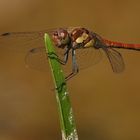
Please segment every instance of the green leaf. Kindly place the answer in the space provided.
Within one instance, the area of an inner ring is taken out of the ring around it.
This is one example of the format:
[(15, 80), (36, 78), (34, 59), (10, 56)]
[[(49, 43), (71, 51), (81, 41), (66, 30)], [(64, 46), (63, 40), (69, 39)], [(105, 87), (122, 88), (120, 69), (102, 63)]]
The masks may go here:
[(67, 88), (65, 78), (63, 72), (61, 68), (61, 65), (59, 61), (58, 57), (55, 52), (55, 46), (54, 46), (50, 37), (47, 33), (44, 35), (45, 43), (46, 53), (47, 53), (49, 60), (49, 62), (52, 73), (53, 80), (55, 85), (56, 97), (58, 105), (58, 108), (60, 116), (60, 122), (61, 126), (62, 138), (64, 140), (78, 140), (78, 137), (75, 123), (72, 109), (69, 97), (69, 93)]

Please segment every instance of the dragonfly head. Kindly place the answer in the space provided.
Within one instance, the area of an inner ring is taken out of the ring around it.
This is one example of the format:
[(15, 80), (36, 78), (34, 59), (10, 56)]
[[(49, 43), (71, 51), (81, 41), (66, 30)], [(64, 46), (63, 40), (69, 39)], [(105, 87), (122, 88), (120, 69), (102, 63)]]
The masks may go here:
[(54, 45), (59, 48), (63, 48), (61, 49), (65, 48), (69, 43), (70, 41), (69, 32), (68, 34), (67, 30), (60, 28), (59, 29), (54, 31), (52, 35), (52, 38), (54, 42)]

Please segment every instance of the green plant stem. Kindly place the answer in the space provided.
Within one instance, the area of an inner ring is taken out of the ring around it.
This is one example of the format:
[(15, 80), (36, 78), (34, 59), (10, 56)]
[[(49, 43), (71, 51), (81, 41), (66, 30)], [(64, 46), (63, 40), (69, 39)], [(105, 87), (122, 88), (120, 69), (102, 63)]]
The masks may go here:
[(57, 100), (60, 117), (60, 121), (62, 134), (62, 140), (78, 140), (78, 136), (77, 134), (76, 127), (73, 115), (73, 113), (69, 97), (69, 94), (67, 89), (66, 84), (65, 78), (63, 72), (61, 68), (61, 66), (58, 60), (58, 56), (55, 53), (55, 49), (50, 37), (47, 33), (44, 36), (45, 42), (45, 46), (46, 50), (49, 60), (49, 62), (52, 73), (53, 80), (55, 85), (56, 97)]

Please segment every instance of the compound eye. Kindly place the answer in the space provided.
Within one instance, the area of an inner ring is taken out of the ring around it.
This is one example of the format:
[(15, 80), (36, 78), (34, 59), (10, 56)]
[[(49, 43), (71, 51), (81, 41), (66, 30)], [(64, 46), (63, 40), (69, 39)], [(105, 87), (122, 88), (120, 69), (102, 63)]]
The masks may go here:
[(70, 40), (68, 32), (63, 32), (62, 37), (62, 44), (67, 44), (71, 41)]
[(58, 36), (58, 32), (54, 32), (53, 34), (54, 36)]

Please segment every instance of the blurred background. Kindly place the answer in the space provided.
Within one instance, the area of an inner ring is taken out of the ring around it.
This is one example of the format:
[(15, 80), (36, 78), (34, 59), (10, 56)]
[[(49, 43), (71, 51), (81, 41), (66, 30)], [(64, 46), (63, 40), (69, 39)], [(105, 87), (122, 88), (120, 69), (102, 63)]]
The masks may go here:
[[(140, 105), (140, 74), (140, 53), (127, 50), (119, 50), (123, 56), (126, 67), (124, 72), (120, 74), (114, 74), (105, 56), (99, 64), (82, 71), (75, 77), (68, 82), (71, 100), (74, 111), (79, 137), (80, 140), (140, 140), (140, 110), (139, 112)], [(44, 0), (0, 0), (0, 33), (12, 31), (30, 31), (39, 30), (57, 27), (78, 26), (83, 26), (88, 28), (106, 38), (111, 40), (132, 43), (140, 43), (140, 0), (108, 0), (104, 1), (98, 0), (85, 0), (87, 1), (75, 0), (68, 1), (62, 0), (50, 0), (52, 1)], [(47, 79), (51, 79), (50, 74), (25, 67), (24, 58), (26, 54), (17, 52), (0, 49), (0, 140), (60, 140), (61, 138), (59, 119), (54, 91), (49, 89), (53, 89), (53, 84)]]

